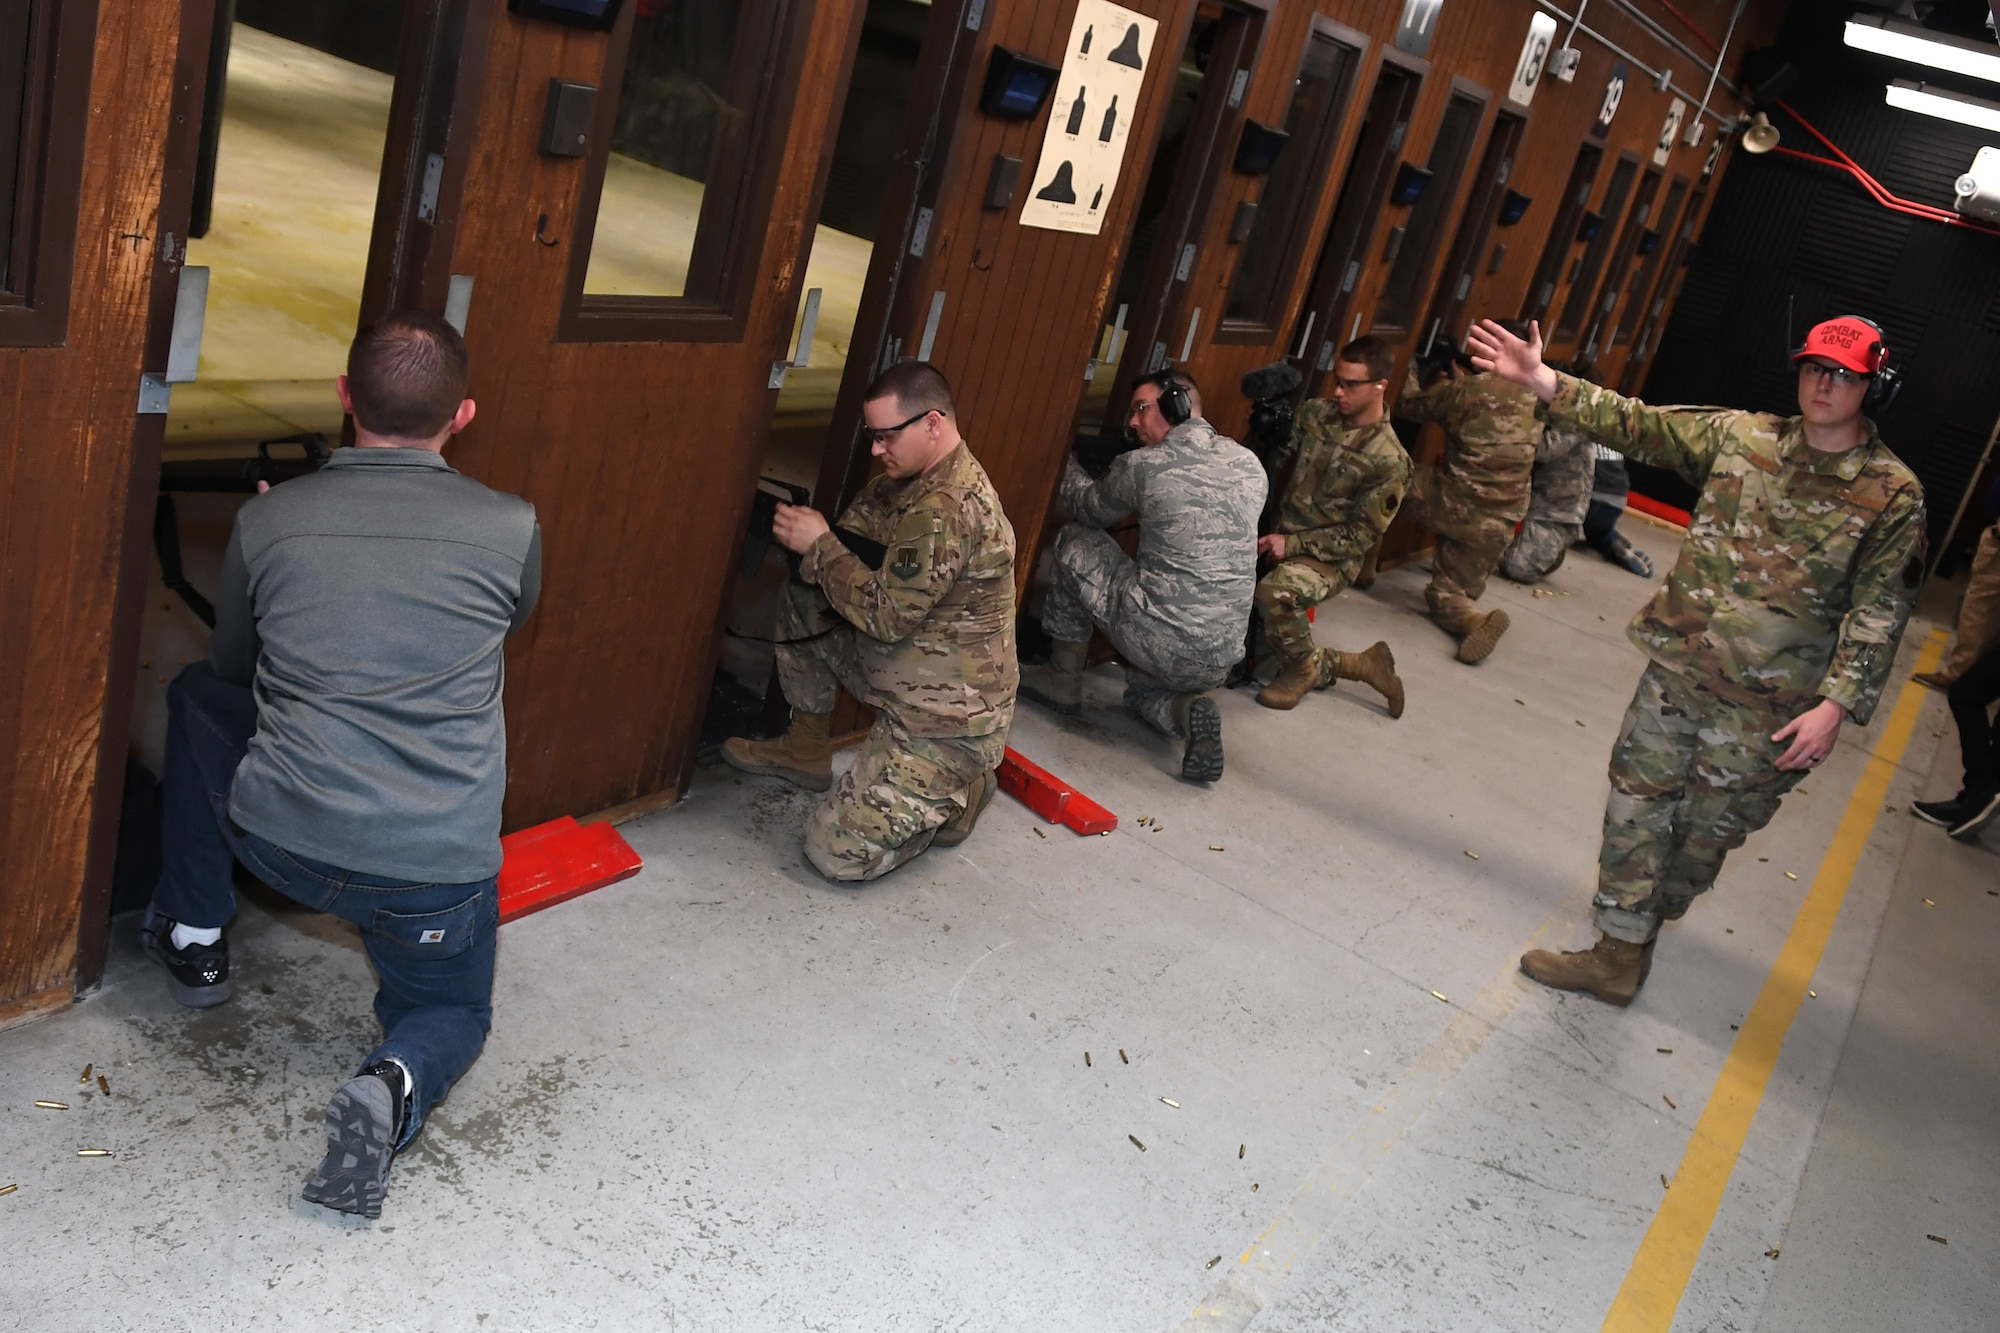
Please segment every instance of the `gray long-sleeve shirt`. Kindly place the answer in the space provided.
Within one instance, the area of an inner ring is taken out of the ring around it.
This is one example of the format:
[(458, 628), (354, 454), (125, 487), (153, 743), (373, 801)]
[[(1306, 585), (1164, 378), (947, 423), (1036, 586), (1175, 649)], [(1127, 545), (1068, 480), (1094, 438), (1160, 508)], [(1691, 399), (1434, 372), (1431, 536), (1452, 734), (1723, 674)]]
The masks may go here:
[(1094, 480), (1071, 458), (1061, 485), (1062, 506), (1082, 525), (1103, 528), (1136, 514), (1140, 523), (1137, 571), (1121, 620), (1136, 631), (1175, 645), (1180, 659), (1226, 666), (1240, 659), (1256, 583), (1257, 524), (1266, 499), (1269, 479), (1254, 454), (1196, 417), (1175, 427), (1160, 444), (1122, 453), (1101, 480)]
[(231, 791), (230, 816), (239, 826), (291, 851), (357, 871), (410, 881), (466, 883), (497, 873), (505, 765), (502, 643), (533, 609), (540, 583), (540, 535), (532, 505), (458, 474), (437, 453), (425, 450), (342, 448), (322, 470), (247, 501), (235, 522), (218, 590), (211, 661), (218, 677), (254, 688), (258, 725)]

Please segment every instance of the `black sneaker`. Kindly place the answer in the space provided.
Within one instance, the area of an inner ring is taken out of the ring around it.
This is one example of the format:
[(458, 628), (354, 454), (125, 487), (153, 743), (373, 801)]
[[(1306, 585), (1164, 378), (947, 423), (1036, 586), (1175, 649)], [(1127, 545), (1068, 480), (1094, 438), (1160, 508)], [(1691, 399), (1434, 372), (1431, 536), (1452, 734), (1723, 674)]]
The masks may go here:
[(203, 1008), (215, 1006), (231, 998), (226, 936), (211, 944), (189, 944), (185, 949), (172, 948), (171, 937), (176, 922), (149, 909), (140, 926), (140, 941), (146, 952), (166, 969), (170, 982), (170, 991), (177, 1002), (186, 1007)]
[(407, 1117), (402, 1068), (386, 1059), (371, 1065), (336, 1091), (328, 1105), (326, 1118), (328, 1145), (324, 1158), (303, 1187), (304, 1199), (340, 1211), (379, 1218), (389, 1169)]
[(1949, 829), (1963, 820), (1965, 813), (1962, 798), (1954, 797), (1946, 800), (1934, 801), (1912, 801), (1911, 806), (1912, 813), (1920, 819), (1937, 826)]
[(1960, 809), (1961, 819), (1949, 828), (1949, 835), (1955, 839), (1968, 840), (1976, 838), (1983, 829), (2000, 811), (2000, 788), (1983, 793), (1975, 793), (1961, 798)]

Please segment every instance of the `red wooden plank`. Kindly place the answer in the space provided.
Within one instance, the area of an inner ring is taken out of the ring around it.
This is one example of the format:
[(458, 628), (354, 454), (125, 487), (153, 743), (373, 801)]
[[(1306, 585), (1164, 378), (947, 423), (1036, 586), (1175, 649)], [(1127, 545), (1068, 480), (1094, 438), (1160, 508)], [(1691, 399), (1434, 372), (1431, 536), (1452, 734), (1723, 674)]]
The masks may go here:
[(1022, 802), (1048, 822), (1065, 824), (1080, 835), (1108, 833), (1116, 829), (1118, 821), (1114, 814), (1009, 747), (997, 772), (1001, 789)]
[(644, 862), (610, 824), (579, 825), (573, 818), (566, 816), (517, 832), (502, 839), (504, 861), (499, 877), (500, 918), (503, 923), (636, 875)]

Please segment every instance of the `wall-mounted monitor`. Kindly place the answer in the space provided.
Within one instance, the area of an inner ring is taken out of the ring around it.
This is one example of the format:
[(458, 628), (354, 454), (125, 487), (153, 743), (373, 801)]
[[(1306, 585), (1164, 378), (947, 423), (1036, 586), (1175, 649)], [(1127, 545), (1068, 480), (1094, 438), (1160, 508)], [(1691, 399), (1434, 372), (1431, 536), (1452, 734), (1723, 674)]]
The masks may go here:
[(990, 54), (986, 76), (978, 104), (979, 111), (998, 118), (1023, 121), (1035, 119), (1046, 103), (1060, 71), (1054, 66), (1003, 46), (996, 46)]
[(1532, 197), (1512, 189), (1507, 189), (1503, 196), (1496, 221), (1498, 226), (1512, 226), (1520, 222), (1532, 202)]
[(1604, 215), (1599, 212), (1586, 211), (1579, 220), (1575, 240), (1579, 242), (1589, 242), (1597, 236), (1605, 220)]
[(508, 0), (508, 10), (523, 17), (591, 30), (608, 30), (615, 24), (622, 0)]
[(1393, 206), (1409, 206), (1416, 203), (1429, 183), (1433, 174), (1429, 169), (1407, 162), (1399, 164), (1388, 202)]
[(1268, 174), (1273, 168), (1290, 136), (1286, 131), (1252, 120), (1246, 119), (1233, 164), (1236, 171), (1250, 176)]

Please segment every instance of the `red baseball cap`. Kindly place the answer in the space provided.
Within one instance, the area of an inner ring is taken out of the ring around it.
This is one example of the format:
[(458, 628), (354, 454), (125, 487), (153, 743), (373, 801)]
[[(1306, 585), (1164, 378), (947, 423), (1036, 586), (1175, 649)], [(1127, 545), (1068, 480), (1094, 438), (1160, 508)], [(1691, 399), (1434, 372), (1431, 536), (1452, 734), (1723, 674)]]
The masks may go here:
[(1880, 328), (1871, 321), (1855, 316), (1843, 316), (1816, 324), (1808, 331), (1803, 345), (1791, 355), (1794, 362), (1809, 357), (1816, 357), (1864, 375), (1873, 375), (1881, 369), (1887, 358), (1887, 349)]

